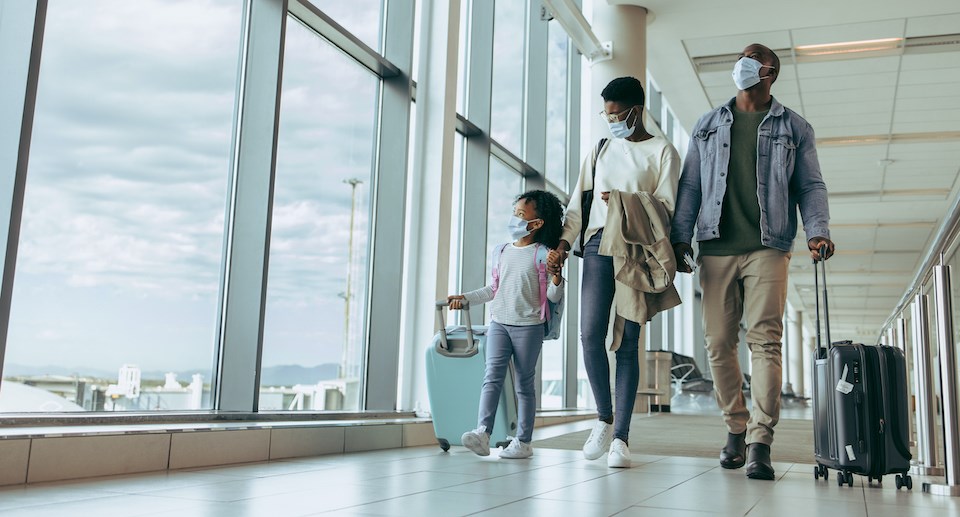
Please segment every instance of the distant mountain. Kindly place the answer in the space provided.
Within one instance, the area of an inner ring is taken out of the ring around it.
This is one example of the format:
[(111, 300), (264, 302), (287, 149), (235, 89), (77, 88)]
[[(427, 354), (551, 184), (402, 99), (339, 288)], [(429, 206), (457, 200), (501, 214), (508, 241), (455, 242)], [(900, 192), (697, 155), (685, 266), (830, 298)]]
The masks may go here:
[(322, 380), (328, 380), (337, 379), (339, 367), (337, 364), (322, 364), (314, 367), (305, 367), (297, 365), (282, 365), (266, 367), (262, 369), (261, 378), (261, 385), (278, 386), (291, 386), (297, 384), (315, 384)]
[(3, 377), (55, 375), (70, 376), (78, 375), (79, 376), (101, 378), (116, 379), (118, 374), (117, 370), (110, 371), (106, 370), (53, 365), (36, 366), (32, 365), (25, 365), (14, 363), (7, 363), (3, 365)]
[[(337, 378), (339, 366), (335, 364), (323, 364), (312, 367), (307, 367), (296, 365), (281, 365), (262, 368), (261, 384), (269, 386), (292, 386), (296, 384), (315, 384), (322, 380), (329, 380)], [(53, 365), (37, 366), (8, 363), (3, 367), (3, 377), (19, 377), (49, 375), (54, 375), (91, 377), (116, 381), (118, 370), (106, 370)], [(192, 370), (178, 371), (176, 380), (182, 384), (190, 384), (193, 374), (200, 373), (204, 375), (204, 383), (210, 383), (208, 368), (199, 368)], [(164, 381), (166, 371), (150, 370), (141, 372), (141, 378), (145, 381)]]

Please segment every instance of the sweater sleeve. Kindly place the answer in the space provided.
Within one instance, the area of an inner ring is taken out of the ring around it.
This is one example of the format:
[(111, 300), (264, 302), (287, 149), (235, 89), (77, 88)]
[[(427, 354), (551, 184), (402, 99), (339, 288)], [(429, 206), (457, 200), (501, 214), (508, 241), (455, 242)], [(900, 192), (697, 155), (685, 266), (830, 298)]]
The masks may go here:
[(547, 296), (548, 300), (554, 303), (558, 303), (564, 297), (565, 280), (561, 278), (561, 281), (559, 285), (554, 284), (552, 280), (548, 280)]
[(664, 204), (665, 207), (672, 218), (675, 209), (679, 179), (681, 161), (678, 153), (674, 146), (668, 143), (662, 152), (660, 169), (658, 173), (658, 180), (656, 189), (653, 196)]
[(566, 241), (573, 249), (580, 235), (583, 215), (581, 207), (582, 193), (584, 189), (585, 176), (591, 174), (592, 152), (583, 161), (576, 186), (572, 193), (565, 212), (563, 231), (561, 235), (561, 239)]
[(465, 293), (463, 293), (464, 298), (473, 305), (483, 304), (494, 299), (495, 295), (492, 286), (488, 285), (476, 290)]

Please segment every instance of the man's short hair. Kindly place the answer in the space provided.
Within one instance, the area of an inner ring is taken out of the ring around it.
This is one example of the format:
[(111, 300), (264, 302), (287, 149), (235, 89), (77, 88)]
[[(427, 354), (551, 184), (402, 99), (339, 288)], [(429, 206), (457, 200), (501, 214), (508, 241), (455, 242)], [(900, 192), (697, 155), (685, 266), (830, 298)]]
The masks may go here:
[(605, 102), (614, 102), (628, 106), (637, 106), (644, 107), (645, 95), (643, 87), (639, 80), (633, 77), (620, 77), (609, 82), (606, 87), (602, 90), (601, 95)]

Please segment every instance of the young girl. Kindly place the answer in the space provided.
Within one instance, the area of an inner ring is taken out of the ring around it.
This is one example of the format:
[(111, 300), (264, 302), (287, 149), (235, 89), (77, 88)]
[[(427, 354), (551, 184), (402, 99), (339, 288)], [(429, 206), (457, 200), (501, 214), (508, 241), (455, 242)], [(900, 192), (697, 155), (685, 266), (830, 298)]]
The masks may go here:
[[(492, 301), (486, 347), (486, 366), (481, 395), (477, 429), (462, 434), (461, 443), (476, 454), (486, 457), (490, 452), (489, 439), (509, 362), (513, 358), (516, 374), (516, 389), (518, 401), (518, 434), (500, 454), (499, 458), (518, 459), (533, 456), (531, 441), (536, 409), (535, 392), (535, 369), (543, 343), (548, 304), (543, 300), (538, 260), (546, 255), (547, 248), (553, 250), (557, 246), (562, 229), (562, 206), (556, 196), (548, 192), (536, 190), (522, 194), (516, 203), (508, 228), (514, 242), (494, 247), (492, 284), (471, 292), (447, 297), (452, 309), (461, 309), (464, 298), (473, 305)], [(563, 295), (563, 280), (559, 273), (548, 277), (546, 296), (550, 302), (558, 303)]]

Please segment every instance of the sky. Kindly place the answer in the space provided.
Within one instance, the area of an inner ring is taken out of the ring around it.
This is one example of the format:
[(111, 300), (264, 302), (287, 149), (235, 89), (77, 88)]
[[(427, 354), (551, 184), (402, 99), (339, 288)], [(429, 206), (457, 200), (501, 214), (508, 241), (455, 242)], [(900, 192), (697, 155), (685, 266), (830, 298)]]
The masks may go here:
[[(241, 0), (101, 0), (89, 1), (51, 0), (48, 10), (35, 121), (6, 357), (7, 364), (54, 365), (114, 371), (126, 362), (146, 370), (196, 370), (208, 377), (213, 359), (242, 12)], [(341, 181), (355, 177), (364, 180), (357, 191), (354, 295), (363, 294), (372, 147), (377, 79), (294, 21), (289, 19), (279, 142), (263, 365), (339, 363), (343, 342), (345, 282), (347, 267), (351, 188)], [(345, 11), (340, 2), (322, 2), (377, 48), (378, 0), (363, 0), (371, 8)]]
[[(144, 370), (195, 371), (211, 378), (217, 327), (218, 299), (242, 15), (242, 0), (49, 0), (35, 121), (5, 363), (70, 367), (82, 376), (86, 370), (114, 371), (127, 362)], [(263, 365), (340, 363), (344, 341), (344, 303), (349, 252), (351, 188), (344, 180), (357, 178), (352, 274), (351, 351), (359, 360), (366, 284), (371, 175), (379, 82), (375, 76), (294, 20), (288, 18), (264, 334)], [(501, 1), (496, 7), (493, 88), (493, 136), (521, 157), (525, 2)], [(551, 23), (548, 87), (558, 93), (548, 98), (550, 168), (562, 168), (565, 89), (567, 39), (561, 30)], [(316, 5), (374, 49), (379, 49), (379, 0), (315, 0)], [(504, 227), (524, 183), (511, 169), (491, 159), (489, 247), (507, 239)], [(559, 362), (559, 351), (548, 361)]]

